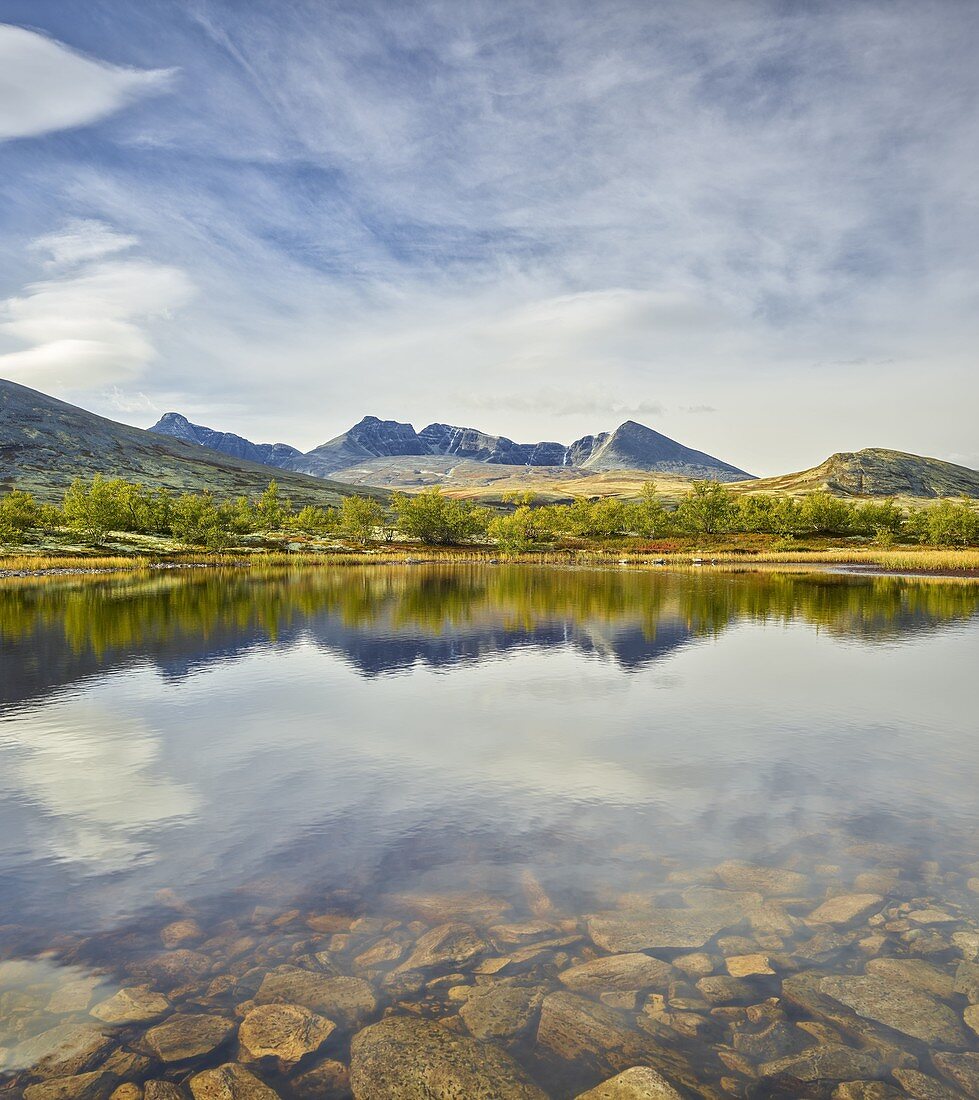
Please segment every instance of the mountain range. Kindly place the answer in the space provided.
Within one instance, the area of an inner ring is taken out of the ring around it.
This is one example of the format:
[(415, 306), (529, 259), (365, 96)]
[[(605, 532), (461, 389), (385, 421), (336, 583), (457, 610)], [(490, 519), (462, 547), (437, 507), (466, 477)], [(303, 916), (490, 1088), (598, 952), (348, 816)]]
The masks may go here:
[[(532, 490), (544, 499), (608, 496), (636, 498), (645, 481), (653, 481), (666, 498), (675, 499), (689, 488), (691, 477), (746, 478), (732, 485), (739, 492), (799, 495), (821, 491), (848, 497), (979, 497), (979, 472), (946, 461), (880, 448), (835, 454), (810, 470), (758, 480), (630, 421), (613, 432), (585, 438), (566, 448), (558, 444), (522, 444), (470, 430), (433, 424), (418, 434), (408, 425), (369, 418), (307, 455), (283, 444), (259, 445), (226, 433), (213, 433), (171, 413), (164, 420), (168, 433), (123, 425), (16, 383), (0, 380), (0, 494), (14, 487), (30, 490), (41, 500), (57, 500), (74, 477), (89, 478), (98, 473), (179, 491), (212, 491), (219, 499), (262, 492), (272, 476), (295, 504), (334, 505), (351, 493), (387, 498), (386, 488), (443, 485), (448, 493), (495, 502), (509, 489)], [(281, 461), (286, 457), (308, 469), (338, 468), (334, 480), (281, 466), (272, 474), (268, 457)], [(515, 447), (524, 458), (537, 456), (539, 465), (503, 463), (500, 456), (513, 457)]]
[(684, 445), (644, 425), (628, 420), (613, 431), (582, 437), (568, 446), (554, 442), (518, 443), (503, 436), (487, 434), (478, 429), (434, 423), (417, 432), (411, 424), (368, 416), (343, 433), (306, 453), (286, 444), (256, 444), (242, 437), (191, 423), (185, 416), (171, 411), (163, 416), (149, 431), (221, 451), (228, 455), (280, 468), (320, 476), (332, 475), (342, 482), (344, 470), (377, 459), (435, 456), (499, 466), (528, 467), (567, 467), (589, 471), (638, 470), (730, 482), (752, 479), (751, 474), (717, 458)]
[[(260, 493), (271, 479), (268, 466), (174, 438), (169, 438), (105, 418), (16, 383), (0, 379), (0, 492), (15, 487), (31, 491), (41, 500), (57, 500), (74, 477), (91, 478), (95, 473), (138, 481), (148, 486), (199, 492), (206, 488), (223, 498)], [(285, 472), (275, 476), (284, 492), (298, 504), (336, 505), (344, 496), (374, 492), (299, 473)]]

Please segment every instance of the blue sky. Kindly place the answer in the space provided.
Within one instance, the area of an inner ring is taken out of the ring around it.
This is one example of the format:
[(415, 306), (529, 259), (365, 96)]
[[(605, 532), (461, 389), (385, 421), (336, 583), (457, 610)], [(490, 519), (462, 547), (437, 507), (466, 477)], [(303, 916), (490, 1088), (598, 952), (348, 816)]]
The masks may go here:
[(0, 20), (0, 374), (143, 427), (168, 410), (256, 439), (313, 447), (364, 415), (472, 424), (520, 439), (572, 439), (633, 417), (759, 474), (803, 467), (836, 450), (881, 444), (978, 466), (979, 324), (979, 6), (957, 0), (562, 2), (393, 2), (143, 0), (3, 0)]

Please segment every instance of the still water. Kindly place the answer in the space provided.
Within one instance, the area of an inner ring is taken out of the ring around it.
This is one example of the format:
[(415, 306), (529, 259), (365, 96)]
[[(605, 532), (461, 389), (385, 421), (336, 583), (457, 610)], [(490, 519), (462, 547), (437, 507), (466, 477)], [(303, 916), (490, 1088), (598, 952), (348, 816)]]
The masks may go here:
[(100, 1100), (123, 1085), (151, 1100), (299, 1097), (573, 1097), (634, 1066), (661, 1076), (627, 1095), (734, 1096), (979, 1096), (979, 737), (979, 585), (967, 581), (787, 573), (702, 574), (493, 566), (381, 567), (330, 570), (161, 572), (134, 577), (0, 581), (0, 1087), (34, 1100)]

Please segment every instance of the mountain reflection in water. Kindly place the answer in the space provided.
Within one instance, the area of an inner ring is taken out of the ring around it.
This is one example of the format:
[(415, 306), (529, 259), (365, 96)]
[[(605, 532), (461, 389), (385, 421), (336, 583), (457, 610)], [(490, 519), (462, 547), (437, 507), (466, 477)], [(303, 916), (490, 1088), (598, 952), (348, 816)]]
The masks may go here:
[[(475, 566), (153, 572), (131, 577), (21, 580), (0, 584), (0, 1048), (8, 1073), (34, 1077), (71, 1020), (91, 1042), (89, 1006), (126, 983), (148, 981), (170, 997), (177, 1016), (206, 1007), (226, 1021), (242, 1014), (263, 975), (295, 956), (301, 973), (365, 975), (383, 1006), (453, 1013), (445, 962), (429, 967), (430, 987), (402, 988), (393, 962), (447, 918), (477, 927), (482, 957), (519, 940), (571, 932), (502, 964), (560, 998), (561, 970), (594, 954), (588, 914), (648, 907), (747, 906), (729, 919), (740, 928), (759, 895), (731, 888), (730, 877), (780, 875), (791, 882), (750, 936), (718, 936), (710, 950), (741, 957), (765, 947), (782, 971), (763, 968), (749, 994), (760, 1002), (801, 966), (828, 965), (849, 974), (869, 942), (882, 954), (903, 949), (902, 899), (951, 909), (952, 930), (976, 926), (977, 897), (963, 887), (978, 872), (974, 682), (979, 623), (979, 585), (969, 582), (783, 573), (726, 574)], [(800, 919), (842, 887), (888, 893), (889, 919), (840, 936)], [(608, 1074), (611, 1060), (587, 1067), (545, 1054), (528, 1039), (518, 1055), (556, 1097), (569, 1097)], [(711, 1022), (688, 1056), (712, 1081), (721, 1074)], [(915, 943), (951, 971), (953, 942), (930, 931)], [(676, 1003), (700, 1011), (693, 978), (672, 986)], [(313, 1097), (294, 1074), (279, 1084), (285, 1096)], [(205, 969), (176, 977), (167, 968), (196, 961)], [(332, 1052), (349, 1060), (349, 1024)], [(747, 872), (721, 862), (747, 859), (764, 866)], [(193, 951), (162, 951), (186, 935)], [(124, 1029), (112, 1042), (144, 1042)]]

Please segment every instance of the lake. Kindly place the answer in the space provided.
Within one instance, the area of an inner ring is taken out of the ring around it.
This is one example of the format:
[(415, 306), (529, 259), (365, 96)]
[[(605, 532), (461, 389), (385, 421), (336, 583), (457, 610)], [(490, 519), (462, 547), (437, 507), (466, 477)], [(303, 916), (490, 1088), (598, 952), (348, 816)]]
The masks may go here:
[(627, 1070), (613, 1096), (955, 1097), (979, 1095), (979, 582), (823, 573), (422, 564), (303, 569), (153, 570), (129, 576), (23, 578), (0, 581), (0, 1091), (32, 1100), (152, 1100), (350, 1097), (370, 1097), (574, 1097)]

